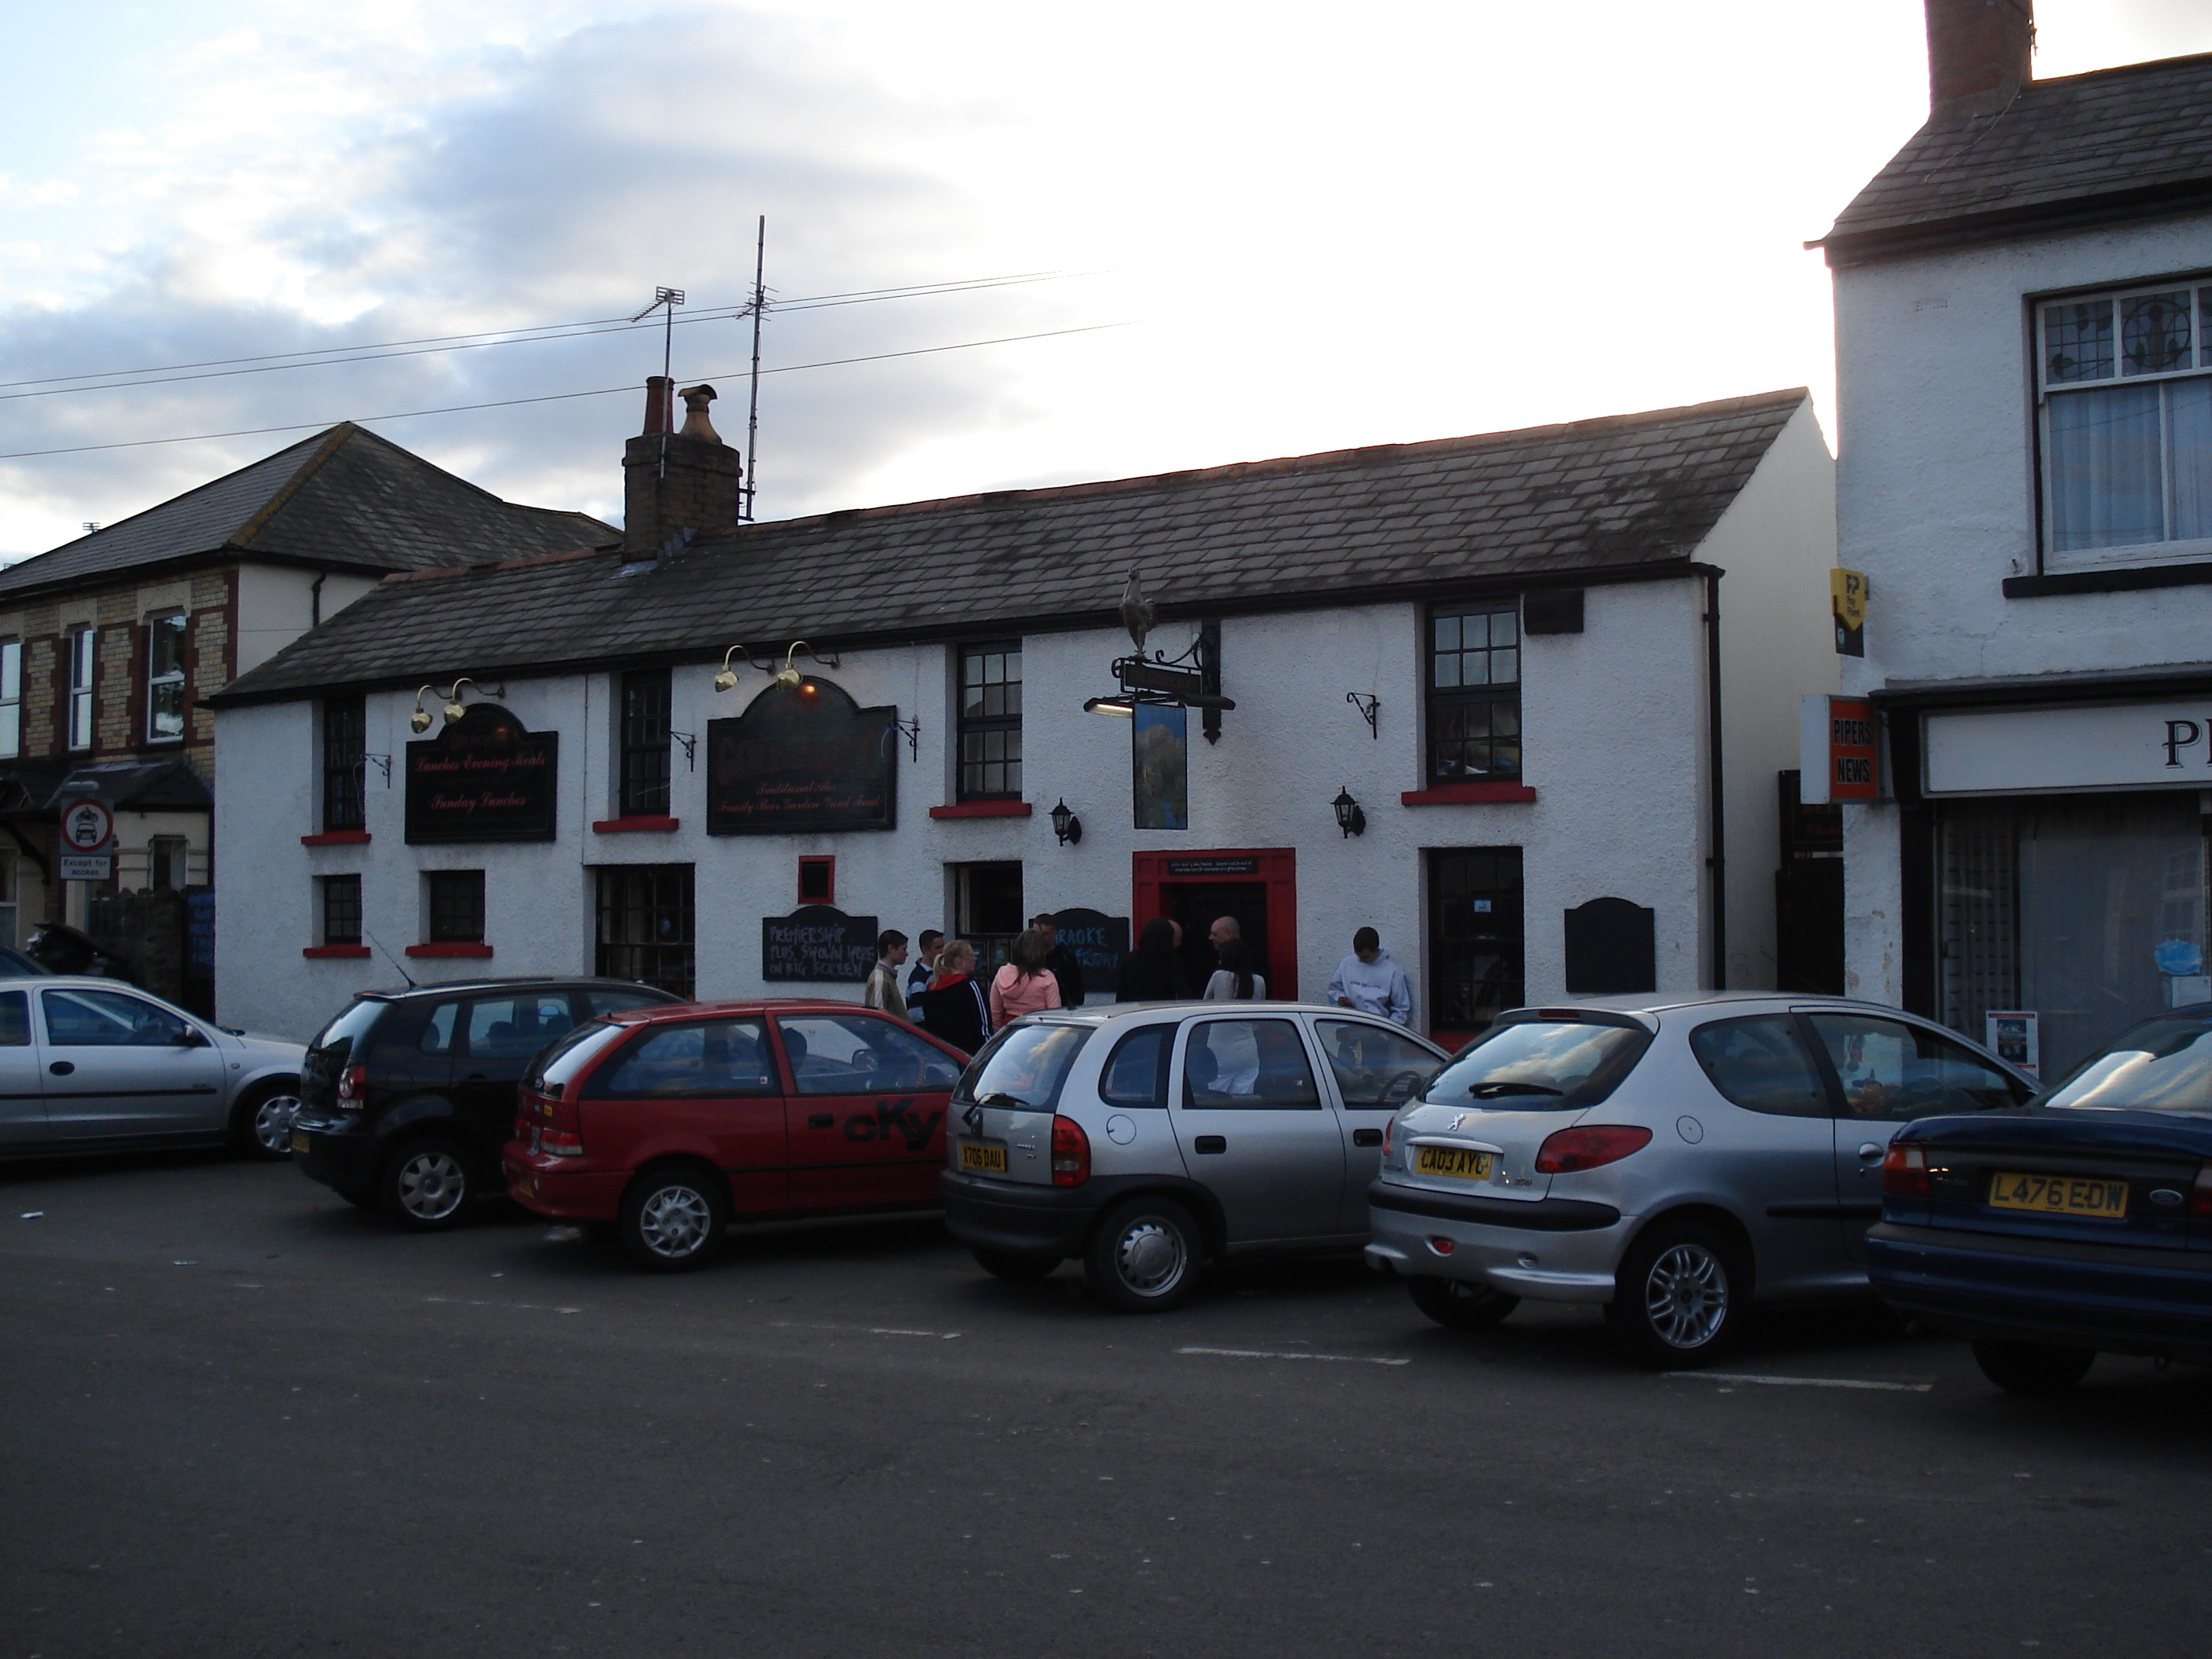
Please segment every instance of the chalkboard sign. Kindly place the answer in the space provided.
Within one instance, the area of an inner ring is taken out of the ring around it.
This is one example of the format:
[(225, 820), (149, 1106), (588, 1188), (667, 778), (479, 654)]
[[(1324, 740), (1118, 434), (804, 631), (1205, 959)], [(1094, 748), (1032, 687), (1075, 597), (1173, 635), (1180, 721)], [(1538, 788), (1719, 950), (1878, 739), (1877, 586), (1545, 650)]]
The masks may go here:
[(877, 960), (876, 943), (880, 929), (876, 916), (850, 916), (830, 906), (805, 906), (784, 917), (765, 917), (763, 921), (763, 977), (769, 981), (861, 983)]
[(497, 705), (481, 703), (468, 707), (461, 719), (446, 726), (437, 736), (405, 745), (405, 841), (411, 844), (554, 840), (556, 833), (558, 732), (528, 732), (511, 713)]
[(890, 830), (896, 826), (896, 711), (892, 706), (861, 709), (840, 686), (809, 676), (795, 687), (772, 685), (757, 696), (740, 717), (709, 721), (707, 829), (712, 836)]
[(1131, 927), (1128, 917), (1113, 918), (1094, 909), (1077, 908), (1061, 910), (1052, 915), (1057, 944), (1069, 950), (1082, 970), (1086, 988), (1102, 990), (1113, 986), (1118, 975), (1121, 962), (1130, 948)]

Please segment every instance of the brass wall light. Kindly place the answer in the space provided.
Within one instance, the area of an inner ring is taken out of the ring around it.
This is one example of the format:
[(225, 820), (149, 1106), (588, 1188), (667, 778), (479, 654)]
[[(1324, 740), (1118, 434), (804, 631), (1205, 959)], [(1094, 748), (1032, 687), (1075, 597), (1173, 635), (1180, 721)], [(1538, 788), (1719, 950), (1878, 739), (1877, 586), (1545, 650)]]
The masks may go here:
[(1066, 805), (1063, 797), (1048, 815), (1055, 835), (1060, 845), (1079, 844), (1083, 833), (1080, 819)]
[[(719, 694), (734, 689), (738, 677), (730, 665), (732, 658), (738, 653), (746, 649), (740, 643), (727, 648), (720, 671), (714, 676), (712, 684), (714, 691)], [(746, 652), (749, 662), (753, 661), (750, 652)]]
[(1337, 821), (1344, 836), (1363, 836), (1366, 824), (1364, 811), (1355, 799), (1350, 796), (1347, 785), (1331, 803)]
[(422, 701), (425, 695), (434, 693), (434, 685), (426, 684), (418, 690), (416, 699), (416, 704), (409, 722), (412, 731), (418, 734), (427, 732), (434, 719), (430, 712), (423, 707)]
[(459, 722), (467, 711), (459, 698), (461, 687), (476, 684), (471, 679), (465, 678), (455, 681), (442, 710), (444, 720), (449, 725)]

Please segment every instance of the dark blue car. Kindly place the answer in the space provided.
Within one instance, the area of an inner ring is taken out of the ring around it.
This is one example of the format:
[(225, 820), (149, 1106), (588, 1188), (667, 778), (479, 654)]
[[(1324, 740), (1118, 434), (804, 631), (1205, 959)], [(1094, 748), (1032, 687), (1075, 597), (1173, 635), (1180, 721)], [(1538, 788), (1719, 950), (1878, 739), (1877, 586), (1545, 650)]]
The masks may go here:
[(2212, 1004), (2175, 1010), (2136, 1025), (2018, 1112), (1918, 1119), (1898, 1133), (1884, 1161), (1882, 1220), (1868, 1233), (1869, 1279), (1888, 1303), (1934, 1327), (1971, 1339), (1979, 1366), (1999, 1386), (2023, 1393), (2058, 1393), (2081, 1381), (2100, 1351), (2212, 1365)]

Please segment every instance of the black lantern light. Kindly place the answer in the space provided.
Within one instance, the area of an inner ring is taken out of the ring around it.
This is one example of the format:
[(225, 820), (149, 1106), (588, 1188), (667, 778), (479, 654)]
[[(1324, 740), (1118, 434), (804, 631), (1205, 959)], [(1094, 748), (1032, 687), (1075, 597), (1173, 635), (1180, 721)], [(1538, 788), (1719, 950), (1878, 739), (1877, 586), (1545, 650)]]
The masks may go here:
[(1350, 795), (1347, 785), (1331, 803), (1344, 837), (1364, 835), (1366, 822), (1363, 810), (1354, 798)]
[(1054, 833), (1060, 844), (1079, 843), (1083, 832), (1079, 818), (1068, 808), (1063, 799), (1060, 799), (1049, 815)]

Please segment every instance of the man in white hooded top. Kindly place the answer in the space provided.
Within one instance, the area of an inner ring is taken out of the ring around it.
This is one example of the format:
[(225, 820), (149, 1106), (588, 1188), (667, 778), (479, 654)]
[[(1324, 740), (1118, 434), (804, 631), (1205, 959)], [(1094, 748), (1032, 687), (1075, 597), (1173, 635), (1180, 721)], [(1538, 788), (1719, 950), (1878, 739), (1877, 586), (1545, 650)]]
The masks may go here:
[(1376, 929), (1364, 926), (1353, 935), (1353, 952), (1341, 959), (1329, 981), (1326, 995), (1338, 1006), (1384, 1017), (1402, 1026), (1410, 1027), (1413, 1003), (1407, 978), (1382, 948)]

